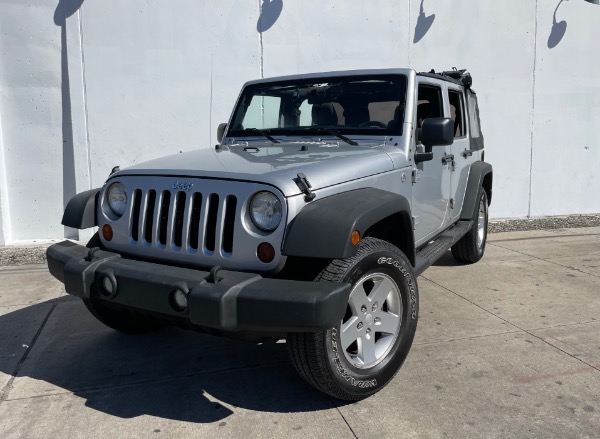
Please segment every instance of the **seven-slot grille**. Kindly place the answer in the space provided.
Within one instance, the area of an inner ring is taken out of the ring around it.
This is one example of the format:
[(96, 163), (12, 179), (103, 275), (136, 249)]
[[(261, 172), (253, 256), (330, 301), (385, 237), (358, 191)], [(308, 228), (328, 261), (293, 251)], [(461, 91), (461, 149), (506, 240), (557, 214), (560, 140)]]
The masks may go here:
[(132, 194), (132, 209), (129, 227), (131, 239), (135, 242), (149, 244), (160, 248), (171, 247), (178, 248), (193, 253), (199, 251), (210, 254), (215, 253), (232, 254), (233, 250), (235, 218), (237, 205), (237, 197), (233, 195), (222, 196), (216, 193), (209, 193), (163, 190), (163, 191), (135, 189)]

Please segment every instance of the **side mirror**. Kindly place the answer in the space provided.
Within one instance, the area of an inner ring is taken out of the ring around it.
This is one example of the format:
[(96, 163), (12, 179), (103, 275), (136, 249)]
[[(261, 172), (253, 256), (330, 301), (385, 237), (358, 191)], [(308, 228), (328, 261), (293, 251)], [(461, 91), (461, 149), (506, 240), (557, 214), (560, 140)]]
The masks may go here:
[(454, 138), (454, 120), (450, 118), (428, 118), (423, 121), (420, 136), (420, 141), (425, 147), (425, 152), (415, 154), (415, 159), (416, 163), (433, 160), (432, 146), (445, 146), (453, 144)]
[(221, 143), (225, 132), (227, 127), (227, 123), (220, 123), (217, 130), (217, 139), (219, 143)]
[(421, 137), (421, 141), (427, 150), (430, 150), (434, 146), (445, 146), (453, 144), (454, 138), (454, 120), (450, 118), (430, 118), (423, 121)]
[(423, 122), (423, 130), (421, 133), (421, 141), (425, 146), (425, 150), (431, 150), (431, 146), (441, 146), (452, 145), (454, 142), (454, 119), (450, 119), (449, 117), (436, 117), (429, 119), (425, 119)]

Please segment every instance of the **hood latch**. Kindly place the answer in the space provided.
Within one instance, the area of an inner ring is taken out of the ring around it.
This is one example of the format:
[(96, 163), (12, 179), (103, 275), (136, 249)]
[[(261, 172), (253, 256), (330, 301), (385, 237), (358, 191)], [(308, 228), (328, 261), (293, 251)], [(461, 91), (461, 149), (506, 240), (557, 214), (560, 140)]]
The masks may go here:
[(305, 202), (309, 202), (315, 199), (316, 195), (310, 190), (312, 186), (305, 175), (305, 174), (299, 172), (294, 180), (301, 192), (305, 194), (304, 198)]

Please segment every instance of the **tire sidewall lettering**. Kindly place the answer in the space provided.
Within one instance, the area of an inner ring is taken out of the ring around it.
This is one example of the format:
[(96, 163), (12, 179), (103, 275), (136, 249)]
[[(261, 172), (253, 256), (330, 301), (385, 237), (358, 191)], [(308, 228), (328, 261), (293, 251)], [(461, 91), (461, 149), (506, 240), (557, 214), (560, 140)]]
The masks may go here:
[(416, 321), (417, 317), (417, 302), (416, 291), (414, 283), (412, 279), (412, 275), (406, 269), (402, 264), (402, 263), (396, 260), (391, 257), (380, 257), (377, 262), (380, 265), (390, 266), (395, 268), (399, 270), (401, 274), (406, 280), (409, 288), (409, 292), (410, 300), (412, 305), (411, 310), (411, 318)]
[(344, 366), (340, 357), (338, 349), (337, 336), (337, 328), (333, 328), (331, 336), (332, 350), (334, 354), (333, 362), (336, 370), (341, 376), (345, 380), (353, 386), (365, 389), (366, 388), (372, 388), (377, 386), (377, 379), (367, 380), (363, 380), (357, 379), (351, 376), (348, 372)]

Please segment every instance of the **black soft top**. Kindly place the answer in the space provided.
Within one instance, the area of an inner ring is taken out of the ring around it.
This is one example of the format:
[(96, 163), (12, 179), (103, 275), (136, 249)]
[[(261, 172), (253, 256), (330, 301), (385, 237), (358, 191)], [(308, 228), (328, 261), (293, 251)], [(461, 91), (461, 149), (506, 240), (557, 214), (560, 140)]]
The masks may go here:
[(472, 82), (471, 74), (465, 69), (459, 70), (455, 68), (453, 70), (445, 71), (439, 73), (432, 69), (430, 72), (425, 72), (417, 73), (417, 75), (427, 77), (433, 78), (457, 84), (464, 87), (466, 91), (466, 111), (470, 121), (469, 125), (470, 129), (470, 135), (471, 150), (480, 150), (484, 148), (484, 140), (481, 128), (481, 124), (479, 112), (479, 108), (475, 91), (471, 88)]
[(429, 77), (445, 81), (450, 82), (463, 86), (468, 89), (470, 89), (472, 84), (472, 77), (470, 73), (465, 69), (459, 70), (453, 67), (453, 70), (446, 71), (440, 72), (436, 72), (432, 69), (431, 71), (427, 72), (421, 72), (416, 74), (420, 76)]

